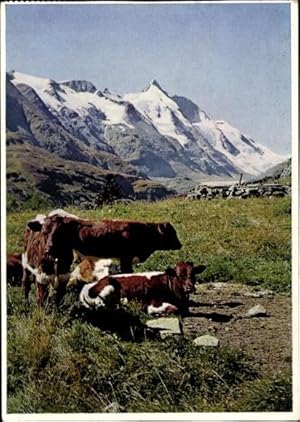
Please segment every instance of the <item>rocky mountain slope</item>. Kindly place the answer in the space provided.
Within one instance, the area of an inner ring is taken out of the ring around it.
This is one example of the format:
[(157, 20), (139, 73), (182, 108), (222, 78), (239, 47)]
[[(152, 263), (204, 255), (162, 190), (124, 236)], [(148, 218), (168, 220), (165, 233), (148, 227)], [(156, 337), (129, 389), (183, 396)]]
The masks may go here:
[(269, 180), (290, 179), (292, 175), (292, 162), (291, 158), (288, 158), (288, 159), (270, 168), (266, 171), (261, 174), (259, 178), (250, 179), (250, 181), (253, 180), (258, 180), (260, 181), (265, 180)]
[(58, 82), (48, 79), (43, 79), (13, 71), (7, 74), (7, 136), (8, 154), (11, 145), (22, 142), (39, 149), (42, 157), (44, 150), (60, 159), (93, 166), (98, 169), (131, 176), (144, 180), (151, 178), (165, 178), (169, 179), (184, 178), (195, 179), (204, 176), (232, 177), (241, 173), (256, 176), (266, 169), (283, 161), (285, 157), (279, 156), (223, 121), (214, 121), (208, 115), (189, 99), (177, 95), (171, 96), (154, 80), (141, 92), (122, 95), (113, 93), (106, 89), (101, 91), (88, 81), (68, 81)]
[(112, 175), (114, 182), (120, 189), (120, 194), (124, 198), (157, 200), (175, 192), (157, 183), (154, 183), (145, 175), (113, 153), (102, 151), (95, 151), (82, 143), (75, 137), (69, 134), (52, 116), (33, 91), (27, 87), (23, 87), (31, 96), (31, 101), (27, 98), (8, 81), (7, 86), (7, 135), (6, 139), (7, 179), (7, 201), (8, 209), (14, 210), (27, 206), (38, 206), (38, 204), (63, 206), (73, 204), (88, 207), (92, 207), (105, 182), (108, 175)]

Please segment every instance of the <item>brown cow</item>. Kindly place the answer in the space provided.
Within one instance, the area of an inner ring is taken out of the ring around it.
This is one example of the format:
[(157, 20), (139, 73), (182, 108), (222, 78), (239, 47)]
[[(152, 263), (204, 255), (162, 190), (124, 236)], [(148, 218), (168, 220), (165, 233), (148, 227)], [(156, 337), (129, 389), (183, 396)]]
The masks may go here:
[[(39, 232), (33, 231), (27, 226), (25, 229), (24, 238), (24, 251), (22, 254), (22, 262), (23, 270), (22, 285), (26, 299), (28, 299), (31, 283), (31, 276), (33, 276), (36, 282), (37, 288), (37, 301), (39, 304), (43, 304), (47, 298), (48, 286), (51, 285), (55, 287), (58, 291), (57, 299), (59, 299), (63, 295), (66, 284), (69, 279), (69, 273), (71, 265), (73, 261), (73, 252), (66, 249), (65, 251), (61, 250), (61, 252), (56, 258), (45, 253), (45, 247), (46, 237)], [(44, 215), (37, 215), (34, 221), (43, 221), (47, 217)]]
[(22, 254), (20, 253), (14, 253), (12, 254), (8, 254), (7, 257), (7, 282), (11, 284), (16, 286), (20, 286), (21, 284), (22, 277), (23, 273), (22, 260)]
[(111, 276), (107, 276), (96, 282), (84, 286), (80, 294), (80, 302), (87, 308), (112, 307), (118, 305), (121, 296), (124, 302), (135, 300), (140, 302), (145, 310), (150, 314), (157, 314), (178, 312), (185, 313), (188, 309), (188, 305), (189, 293), (195, 290), (195, 275), (203, 272), (206, 267), (202, 265), (194, 268), (191, 262), (181, 262), (176, 265), (174, 269), (169, 268), (164, 272), (149, 272), (130, 274), (120, 274)]
[(132, 272), (132, 263), (143, 262), (155, 251), (158, 250), (181, 249), (181, 244), (178, 239), (174, 227), (169, 223), (149, 223), (137, 221), (123, 220), (96, 220), (81, 219), (62, 210), (55, 210), (48, 215), (43, 221), (36, 219), (28, 223), (28, 227), (33, 231), (40, 232), (44, 240), (45, 247), (44, 251), (47, 256), (58, 260), (67, 253), (70, 254), (73, 249), (78, 251), (82, 254), (88, 256), (94, 256), (104, 258), (116, 258), (120, 260), (121, 272), (126, 273)]

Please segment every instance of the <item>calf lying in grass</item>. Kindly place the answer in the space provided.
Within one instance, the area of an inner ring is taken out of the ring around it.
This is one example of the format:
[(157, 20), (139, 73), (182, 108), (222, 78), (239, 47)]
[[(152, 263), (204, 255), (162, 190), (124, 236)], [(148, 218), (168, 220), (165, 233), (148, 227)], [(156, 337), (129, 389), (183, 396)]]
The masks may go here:
[[(98, 258), (94, 259), (86, 257), (80, 257), (76, 254), (77, 265), (76, 266), (70, 275), (68, 286), (79, 284), (83, 281), (89, 283), (99, 280), (106, 276), (118, 273), (119, 272), (118, 265), (114, 264), (112, 259), (104, 259)], [(80, 262), (77, 261), (80, 260)]]
[(189, 293), (195, 291), (195, 275), (203, 272), (206, 267), (202, 265), (195, 267), (189, 262), (179, 262), (174, 269), (168, 267), (165, 272), (150, 272), (127, 274), (120, 274), (111, 276), (107, 276), (98, 281), (84, 286), (80, 294), (80, 301), (84, 307), (91, 309), (102, 307), (112, 308), (117, 306), (120, 302), (137, 301), (141, 303), (145, 311), (149, 314), (187, 313), (188, 308)]

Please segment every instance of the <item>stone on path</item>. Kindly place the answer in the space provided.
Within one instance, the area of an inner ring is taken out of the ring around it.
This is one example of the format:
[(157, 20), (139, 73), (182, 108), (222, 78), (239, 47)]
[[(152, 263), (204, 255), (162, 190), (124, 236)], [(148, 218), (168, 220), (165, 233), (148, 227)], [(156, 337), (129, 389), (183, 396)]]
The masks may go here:
[(263, 297), (267, 297), (270, 298), (274, 296), (274, 292), (270, 290), (261, 290), (263, 291), (249, 292), (244, 294), (245, 296), (257, 298)]
[(219, 339), (213, 336), (208, 335), (205, 335), (198, 337), (195, 339), (193, 341), (196, 346), (210, 346), (214, 347), (218, 346), (219, 342)]
[(246, 317), (252, 317), (263, 316), (267, 316), (267, 312), (265, 308), (262, 305), (258, 304), (248, 310), (246, 314)]
[(211, 283), (211, 286), (215, 289), (222, 289), (228, 287), (228, 284), (230, 283), (224, 282), (213, 282), (215, 283)]
[(145, 323), (149, 328), (161, 330), (160, 334), (162, 338), (169, 335), (178, 335), (183, 334), (182, 327), (181, 323), (178, 318), (156, 318), (158, 319), (149, 320)]

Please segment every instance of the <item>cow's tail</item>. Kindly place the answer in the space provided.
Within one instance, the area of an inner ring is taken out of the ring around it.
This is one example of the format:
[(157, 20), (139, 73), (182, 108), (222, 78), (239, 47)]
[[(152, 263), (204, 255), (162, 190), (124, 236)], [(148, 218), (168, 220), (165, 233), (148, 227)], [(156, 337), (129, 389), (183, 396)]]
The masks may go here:
[(29, 271), (32, 275), (36, 277), (38, 274), (38, 270), (34, 268), (30, 265), (28, 261), (28, 257), (27, 252), (23, 252), (25, 253), (22, 253), (22, 259), (21, 257), (22, 265), (23, 269)]
[(53, 286), (55, 290), (57, 290), (59, 286), (59, 282), (58, 265), (58, 258), (55, 258), (54, 265), (54, 284)]

